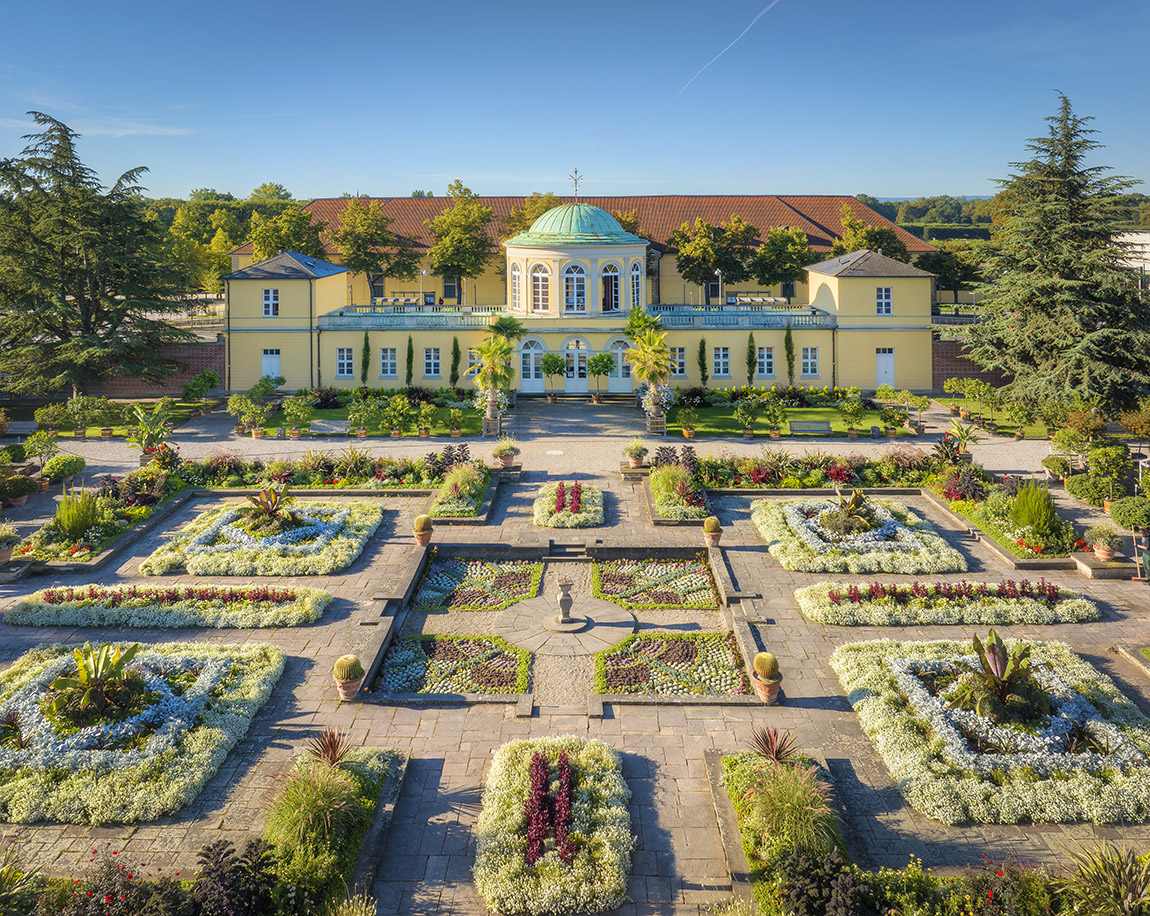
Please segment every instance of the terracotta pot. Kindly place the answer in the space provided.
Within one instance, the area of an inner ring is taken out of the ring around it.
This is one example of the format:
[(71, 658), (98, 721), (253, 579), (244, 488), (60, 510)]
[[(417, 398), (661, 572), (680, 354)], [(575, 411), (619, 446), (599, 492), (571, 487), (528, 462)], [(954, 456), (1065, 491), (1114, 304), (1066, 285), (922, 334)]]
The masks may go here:
[(236, 423), (233, 428), (233, 433), (239, 435), (243, 435), (246, 431), (246, 426), (241, 423)]
[(450, 437), (457, 438), (461, 437), (462, 432), (461, 428), (455, 428), (450, 431)]
[(366, 427), (360, 427), (355, 430), (356, 437), (362, 439), (367, 437), (368, 431)]
[(397, 429), (391, 429), (390, 434), (390, 438), (401, 438), (401, 430)]
[(289, 439), (298, 440), (302, 434), (302, 430), (298, 428), (292, 428), (288, 430), (288, 435)]
[(355, 697), (359, 690), (366, 676), (362, 674), (360, 677), (349, 680), (340, 680), (333, 677), (335, 683), (341, 700), (349, 700)]
[(73, 431), (74, 438), (78, 439), (82, 439), (86, 438), (86, 428), (77, 427)]
[(694, 438), (695, 434), (695, 429), (688, 429), (684, 428), (682, 431), (684, 437), (689, 439)]
[(887, 438), (892, 439), (897, 437), (897, 428), (884, 428), (884, 431)]
[(550, 404), (554, 404), (556, 401), (556, 396), (553, 394), (547, 394), (547, 402)]
[(260, 427), (256, 427), (251, 430), (251, 435), (253, 439), (260, 439), (264, 438), (265, 434), (264, 428)]
[(506, 468), (511, 467), (516, 456), (512, 455), (508, 455), (504, 456), (500, 456), (499, 459), (501, 467)]
[(1117, 552), (1114, 548), (1106, 547), (1099, 545), (1091, 545), (1094, 553), (1098, 560), (1105, 562), (1112, 562)]
[(772, 439), (779, 439), (781, 436), (781, 430), (778, 428), (770, 428), (768, 431), (769, 437)]
[(12, 547), (8, 547), (6, 548), (0, 548), (0, 565), (6, 564), (11, 558), (14, 548)]
[(420, 531), (413, 531), (413, 536), (417, 545), (420, 546), (425, 546), (430, 542), (433, 531), (418, 532)]
[(857, 440), (859, 436), (859, 432), (856, 428), (850, 427), (847, 431), (849, 439), (853, 440)]
[(745, 428), (742, 434), (744, 439), (753, 439), (754, 434), (753, 430), (749, 428)]
[(957, 405), (948, 405), (948, 409), (951, 415), (959, 415), (959, 409)]
[(16, 507), (25, 505), (29, 496), (25, 495), (22, 495), (20, 496), (9, 497), (7, 501), (12, 506)]
[(111, 438), (113, 434), (113, 428), (105, 427), (101, 429), (101, 438)]
[(643, 459), (638, 457), (634, 457), (628, 456), (629, 466), (633, 468), (637, 468), (641, 467), (643, 463)]
[(776, 705), (778, 702), (778, 697), (781, 686), (782, 675), (773, 681), (760, 679), (756, 672), (752, 671), (751, 674), (752, 685), (759, 698), (767, 705)]
[(703, 532), (705, 543), (707, 547), (716, 547), (719, 545), (722, 535), (721, 529), (719, 532)]
[(426, 427), (420, 427), (418, 430), (418, 434), (419, 438), (430, 438), (430, 428)]
[(966, 420), (970, 420), (970, 412), (967, 408), (963, 408), (959, 410), (959, 415), (961, 419)]

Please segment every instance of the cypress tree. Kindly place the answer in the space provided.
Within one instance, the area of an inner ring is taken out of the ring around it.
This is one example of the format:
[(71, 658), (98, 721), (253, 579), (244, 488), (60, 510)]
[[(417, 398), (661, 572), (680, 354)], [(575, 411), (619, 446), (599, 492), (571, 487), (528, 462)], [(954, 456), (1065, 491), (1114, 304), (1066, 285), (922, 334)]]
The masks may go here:
[(369, 333), (365, 329), (363, 340), (361, 356), (361, 367), (360, 371), (361, 385), (366, 386), (368, 374), (368, 370), (371, 358), (371, 353), (369, 337)]
[(459, 367), (461, 360), (461, 350), (457, 336), (453, 337), (451, 363), (449, 383), (452, 388), (457, 387), (459, 379)]
[(753, 386), (757, 367), (757, 352), (753, 333), (749, 333), (748, 336), (745, 363), (747, 372), (748, 386)]
[(794, 380), (795, 350), (792, 331), (790, 322), (788, 321), (785, 328), (784, 343), (784, 352), (787, 365), (788, 383), (789, 388), (794, 386)]
[(412, 336), (409, 335), (407, 343), (406, 358), (405, 381), (405, 386), (410, 388), (412, 384), (414, 363), (414, 349)]
[(706, 344), (705, 337), (700, 339), (697, 352), (697, 363), (700, 373), (701, 381), (701, 385), (705, 386), (709, 378), (709, 372), (707, 363)]

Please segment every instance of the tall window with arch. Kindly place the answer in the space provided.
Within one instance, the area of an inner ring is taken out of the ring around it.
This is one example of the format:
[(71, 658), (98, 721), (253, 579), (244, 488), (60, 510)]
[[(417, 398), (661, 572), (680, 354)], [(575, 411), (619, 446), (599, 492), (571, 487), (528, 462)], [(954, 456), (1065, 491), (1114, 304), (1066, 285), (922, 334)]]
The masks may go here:
[(510, 290), (511, 308), (516, 311), (520, 310), (521, 306), (520, 289), (521, 271), (518, 263), (512, 263), (510, 270)]
[(631, 272), (631, 309), (640, 309), (644, 307), (642, 292), (642, 266), (637, 262), (632, 265)]
[(550, 276), (546, 265), (537, 265), (531, 270), (532, 293), (532, 312), (546, 312), (549, 308), (549, 282)]
[(602, 269), (601, 275), (602, 287), (602, 312), (614, 312), (620, 310), (620, 279), (619, 268), (613, 264), (607, 264)]
[(528, 339), (521, 344), (521, 380), (529, 389), (534, 390), (533, 382), (541, 382), (544, 378), (542, 366), (542, 358), (544, 351), (544, 345), (538, 340)]
[(573, 263), (564, 270), (564, 290), (565, 312), (586, 312), (586, 273), (583, 267)]

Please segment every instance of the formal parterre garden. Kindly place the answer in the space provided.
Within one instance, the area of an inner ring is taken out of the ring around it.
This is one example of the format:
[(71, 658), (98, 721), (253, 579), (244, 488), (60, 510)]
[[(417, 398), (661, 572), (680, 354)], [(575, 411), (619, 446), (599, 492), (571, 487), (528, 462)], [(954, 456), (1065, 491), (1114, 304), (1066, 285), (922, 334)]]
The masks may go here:
[(384, 661), (382, 672), (382, 686), (388, 693), (517, 694), (527, 693), (529, 687), (530, 653), (512, 646), (499, 637), (463, 635), (423, 635), (405, 637), (393, 643)]
[(413, 607), (423, 610), (500, 610), (538, 593), (543, 568), (541, 562), (509, 561), (497, 562), (473, 559), (441, 558), (434, 552), (428, 563), (413, 601)]
[(25, 653), (0, 675), (0, 820), (21, 823), (50, 821), (76, 824), (135, 823), (174, 813), (192, 801), (245, 733), (283, 671), (285, 652), (267, 645), (218, 646), (201, 643), (170, 643), (157, 645), (45, 646)]
[(594, 562), (592, 566), (592, 590), (595, 597), (607, 600), (629, 609), (717, 609), (718, 601), (709, 564), (704, 554), (690, 560), (643, 559), (639, 560), (607, 560)]
[(602, 741), (569, 735), (508, 742), (496, 751), (489, 772), (476, 829), (476, 852), (472, 879), (492, 913), (543, 916), (547, 914), (596, 913), (612, 909), (624, 902), (635, 839), (632, 833), (628, 805), (630, 797), (618, 752)]
[(751, 693), (744, 663), (732, 633), (674, 633), (652, 632), (635, 634), (613, 647), (596, 654), (596, 691), (602, 694), (638, 694), (656, 696), (726, 695), (745, 696)]
[(551, 528), (580, 528), (601, 526), (604, 522), (604, 505), (603, 494), (600, 488), (575, 480), (571, 481), (561, 481), (541, 487), (533, 504), (533, 522), (536, 526)]
[(57, 587), (40, 590), (22, 599), (3, 615), (4, 622), (11, 625), (46, 626), (172, 628), (185, 627), (251, 628), (298, 626), (318, 621), (333, 599), (326, 591), (301, 587), (231, 586), (170, 586), (166, 587), (82, 585)]

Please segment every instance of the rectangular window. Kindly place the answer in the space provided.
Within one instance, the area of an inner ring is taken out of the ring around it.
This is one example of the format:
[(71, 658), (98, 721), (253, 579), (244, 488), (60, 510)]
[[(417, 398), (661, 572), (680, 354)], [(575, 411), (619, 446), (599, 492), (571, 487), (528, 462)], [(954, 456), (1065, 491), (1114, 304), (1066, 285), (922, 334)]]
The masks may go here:
[(685, 347), (670, 347), (672, 372), (672, 376), (677, 377), (686, 377), (687, 372), (686, 369), (687, 360)]
[(729, 347), (713, 347), (713, 371), (712, 373), (715, 377), (730, 376), (730, 366)]
[(774, 362), (773, 347), (758, 347), (757, 354), (757, 377), (768, 378), (774, 376)]
[(878, 287), (876, 290), (876, 315), (892, 315), (892, 289), (889, 287)]
[(381, 358), (380, 367), (380, 375), (384, 378), (394, 378), (398, 377), (397, 365), (397, 350), (393, 347), (383, 347), (380, 352)]
[(346, 378), (350, 378), (354, 376), (354, 365), (353, 348), (349, 347), (338, 347), (336, 357), (336, 373), (337, 377)]
[(468, 348), (467, 355), (467, 372), (469, 373), (481, 363), (474, 348)]
[(459, 299), (458, 284), (457, 279), (453, 277), (443, 277), (443, 295), (445, 299)]
[(424, 373), (425, 377), (440, 377), (440, 348), (436, 347), (424, 347), (424, 360), (425, 364)]
[(263, 317), (275, 317), (279, 315), (279, 304), (278, 289), (263, 289)]
[(796, 294), (795, 291), (795, 282), (785, 282), (781, 284), (781, 296), (788, 299), (794, 298)]
[(801, 353), (801, 373), (803, 377), (817, 377), (819, 374), (818, 361), (818, 347), (803, 347)]
[(720, 294), (720, 285), (717, 280), (707, 283), (707, 297), (709, 302), (717, 304)]

